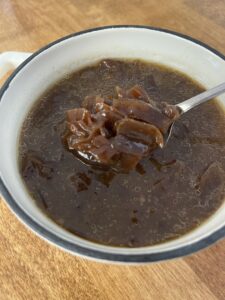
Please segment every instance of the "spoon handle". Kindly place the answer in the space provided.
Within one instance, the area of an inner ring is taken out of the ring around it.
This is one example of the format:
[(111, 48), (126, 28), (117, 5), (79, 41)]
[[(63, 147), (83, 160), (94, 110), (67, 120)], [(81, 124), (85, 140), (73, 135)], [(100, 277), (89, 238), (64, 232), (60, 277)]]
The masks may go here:
[(197, 95), (176, 105), (178, 107), (181, 109), (181, 113), (184, 113), (188, 111), (198, 105), (211, 99), (216, 96), (221, 94), (225, 92), (225, 82), (221, 84), (200, 94)]

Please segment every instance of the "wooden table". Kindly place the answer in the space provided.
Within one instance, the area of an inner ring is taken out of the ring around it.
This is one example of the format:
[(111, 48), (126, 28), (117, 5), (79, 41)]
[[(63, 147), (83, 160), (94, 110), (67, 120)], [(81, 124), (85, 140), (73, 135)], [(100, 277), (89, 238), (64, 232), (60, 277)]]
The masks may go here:
[[(225, 240), (218, 243), (210, 248), (192, 256), (163, 263), (143, 266), (119, 266), (96, 263), (67, 254), (38, 238), (20, 223), (7, 207), (2, 199), (0, 199), (0, 300), (9, 300), (76, 299), (100, 299), (104, 300), (109, 299), (117, 300), (122, 299), (155, 299), (159, 300), (168, 299), (207, 299), (225, 299)], [(94, 0), (35, 1), (29, 0), (0, 0), (0, 53), (8, 50), (33, 51), (53, 40), (70, 33), (92, 27), (114, 24), (142, 24), (161, 27), (185, 33), (203, 41), (225, 53), (225, 0), (219, 0), (179, 0), (147, 0)]]

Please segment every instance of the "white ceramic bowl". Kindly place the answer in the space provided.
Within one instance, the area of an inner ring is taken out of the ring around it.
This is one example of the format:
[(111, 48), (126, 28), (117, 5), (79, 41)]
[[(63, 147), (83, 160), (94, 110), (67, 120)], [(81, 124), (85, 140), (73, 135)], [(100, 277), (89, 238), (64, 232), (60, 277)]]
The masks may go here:
[[(151, 262), (183, 256), (189, 254), (205, 247), (225, 236), (225, 204), (204, 223), (200, 227), (177, 239), (157, 245), (138, 248), (122, 248), (100, 245), (75, 236), (61, 228), (48, 218), (38, 209), (26, 190), (19, 173), (17, 161), (18, 138), (22, 124), (28, 112), (36, 100), (50, 85), (70, 72), (91, 64), (103, 58), (139, 58), (149, 61), (158, 62), (175, 68), (189, 75), (207, 88), (215, 86), (225, 80), (225, 57), (215, 50), (202, 43), (191, 38), (177, 33), (155, 28), (136, 26), (114, 26), (110, 27), (97, 28), (73, 34), (56, 41), (39, 50), (22, 63), (9, 78), (2, 88), (0, 94), (0, 118), (1, 122), (0, 131), (0, 139), (1, 143), (0, 152), (0, 190), (5, 200), (18, 217), (36, 233), (50, 242), (71, 253), (87, 257), (106, 261), (135, 263), (142, 262)], [(225, 96), (218, 97), (221, 104), (225, 109)]]

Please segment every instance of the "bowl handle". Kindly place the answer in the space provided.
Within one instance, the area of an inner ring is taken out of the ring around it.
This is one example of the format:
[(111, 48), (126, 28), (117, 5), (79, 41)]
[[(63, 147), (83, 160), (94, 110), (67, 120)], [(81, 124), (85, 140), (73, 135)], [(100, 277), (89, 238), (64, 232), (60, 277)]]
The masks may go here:
[(18, 67), (21, 63), (29, 57), (32, 53), (24, 52), (20, 52), (8, 51), (10, 52), (6, 52), (0, 53), (0, 79), (4, 77), (4, 74), (5, 76), (7, 72)]

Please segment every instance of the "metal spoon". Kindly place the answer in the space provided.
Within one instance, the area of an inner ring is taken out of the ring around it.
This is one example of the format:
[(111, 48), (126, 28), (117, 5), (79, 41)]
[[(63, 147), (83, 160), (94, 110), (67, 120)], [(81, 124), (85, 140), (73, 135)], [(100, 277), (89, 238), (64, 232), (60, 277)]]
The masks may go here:
[[(180, 103), (175, 105), (180, 111), (180, 115), (184, 114), (185, 113), (196, 106), (197, 106), (211, 99), (216, 96), (217, 96), (225, 92), (225, 82), (221, 84), (204, 92), (197, 95), (191, 98)], [(172, 129), (173, 129), (174, 121), (170, 126), (168, 130), (167, 135), (165, 138), (165, 144), (163, 145), (166, 145), (171, 135)]]

